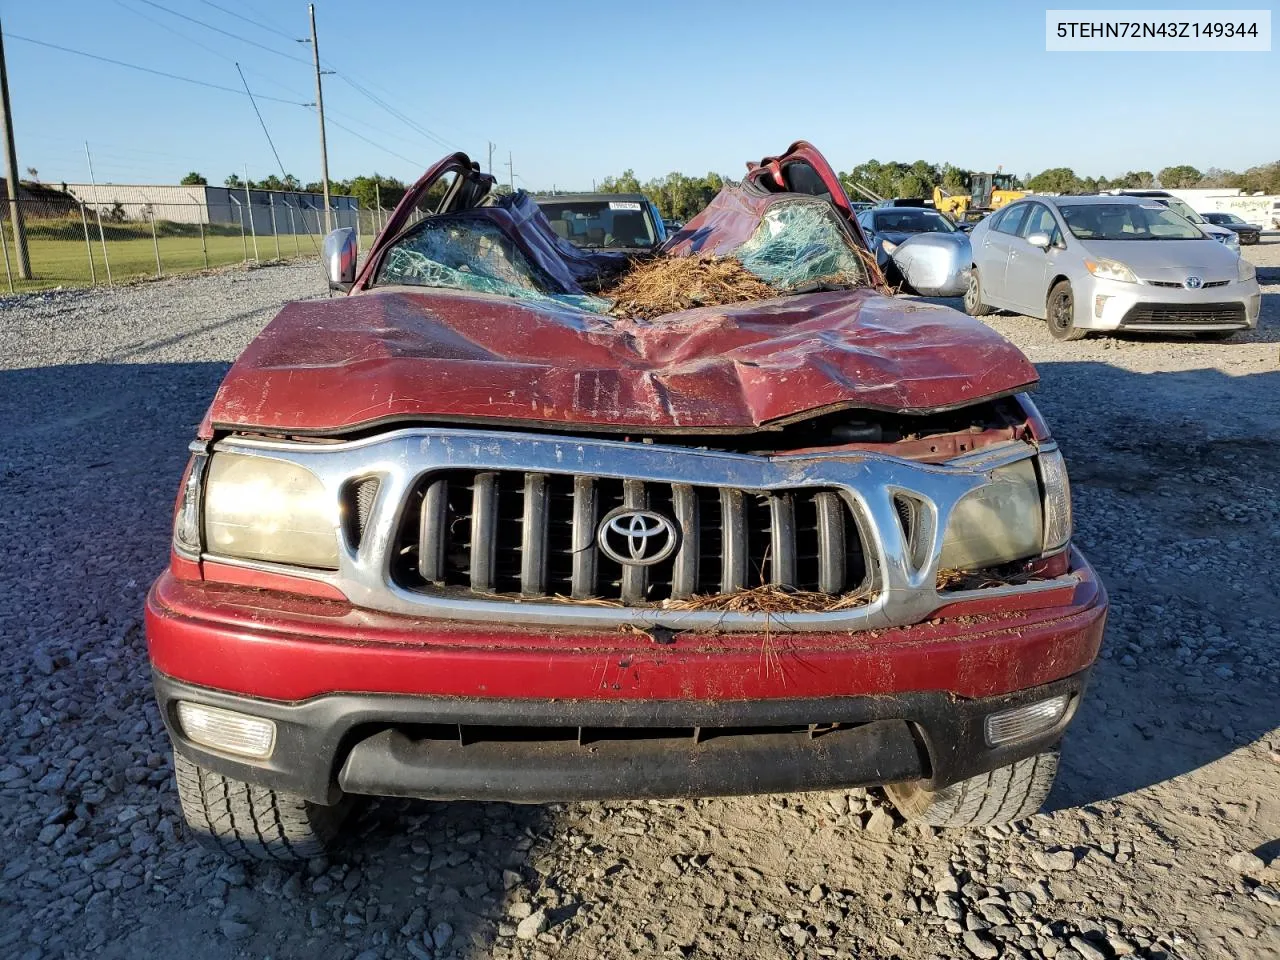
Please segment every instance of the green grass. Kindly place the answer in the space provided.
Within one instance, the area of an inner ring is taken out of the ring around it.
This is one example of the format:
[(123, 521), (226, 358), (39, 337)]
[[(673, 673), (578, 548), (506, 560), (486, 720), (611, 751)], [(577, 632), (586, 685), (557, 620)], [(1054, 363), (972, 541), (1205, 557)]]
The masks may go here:
[[(63, 286), (88, 286), (94, 281), (82, 228), (77, 221), (78, 239), (51, 239), (45, 231), (28, 231), (28, 248), (34, 280), (18, 280), (12, 237), (8, 237), (10, 267), (14, 292), (29, 292)], [(158, 246), (164, 275), (178, 274), (244, 262), (245, 245), (237, 230), (234, 235), (206, 235), (203, 248), (199, 235), (186, 235), (186, 229), (170, 231), (158, 229)], [(112, 280), (116, 283), (157, 276), (155, 248), (148, 225), (131, 225), (128, 233), (118, 226), (106, 242)], [(313, 237), (301, 236), (282, 235), (279, 239), (282, 258), (316, 253)], [(106, 285), (107, 278), (102, 245), (95, 228), (91, 226), (91, 243), (96, 283)], [(258, 237), (258, 253), (261, 261), (274, 260), (276, 256), (275, 237)], [(6, 277), (0, 273), (0, 295), (8, 291)], [(252, 237), (248, 239), (248, 258), (255, 256)], [(120, 239), (131, 234), (133, 239)]]

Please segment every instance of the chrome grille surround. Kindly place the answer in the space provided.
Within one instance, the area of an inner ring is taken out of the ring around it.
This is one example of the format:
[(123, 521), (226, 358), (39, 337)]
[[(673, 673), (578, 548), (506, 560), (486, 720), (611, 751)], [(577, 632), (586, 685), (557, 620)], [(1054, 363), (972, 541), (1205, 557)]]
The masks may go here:
[[(333, 585), (359, 607), (419, 617), (581, 628), (652, 627), (733, 631), (846, 631), (905, 625), (921, 621), (941, 606), (970, 598), (1041, 592), (1077, 582), (1073, 574), (1049, 580), (970, 591), (937, 591), (936, 584), (942, 541), (952, 509), (964, 495), (989, 481), (990, 470), (1057, 447), (1015, 441), (991, 446), (940, 464), (927, 464), (875, 453), (760, 456), (615, 440), (426, 427), (405, 429), (347, 442), (318, 444), (235, 436), (218, 441), (211, 449), (282, 460), (307, 468), (319, 478), (337, 503), (350, 484), (376, 478), (378, 488), (357, 546), (339, 523), (339, 570), (327, 571), (252, 561), (205, 553), (206, 560), (301, 577)], [(749, 614), (707, 610), (673, 611), (654, 606), (614, 607), (549, 600), (488, 597), (480, 594), (406, 589), (391, 574), (393, 543), (405, 519), (410, 492), (431, 472), (457, 470), (561, 474), (764, 492), (820, 488), (838, 491), (852, 511), (863, 539), (869, 601), (863, 605), (827, 612)], [(902, 519), (902, 499), (913, 503), (915, 540), (909, 542)]]

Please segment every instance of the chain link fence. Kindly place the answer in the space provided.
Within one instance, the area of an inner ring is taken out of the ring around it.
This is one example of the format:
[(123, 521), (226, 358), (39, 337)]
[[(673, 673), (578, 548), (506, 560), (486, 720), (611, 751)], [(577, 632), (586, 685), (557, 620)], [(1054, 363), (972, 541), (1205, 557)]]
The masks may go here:
[[(74, 198), (56, 201), (20, 199), (16, 202), (19, 222), (15, 223), (12, 204), (0, 198), (0, 234), (4, 271), (0, 292), (21, 293), (57, 288), (114, 284), (223, 267), (238, 263), (261, 263), (319, 256), (324, 233), (324, 210), (299, 194), (254, 192), (252, 205), (233, 195), (224, 206), (204, 203), (130, 202), (85, 203)], [(331, 209), (332, 227), (356, 227), (363, 251), (390, 216), (389, 209)], [(25, 239), (25, 265), (19, 241)]]

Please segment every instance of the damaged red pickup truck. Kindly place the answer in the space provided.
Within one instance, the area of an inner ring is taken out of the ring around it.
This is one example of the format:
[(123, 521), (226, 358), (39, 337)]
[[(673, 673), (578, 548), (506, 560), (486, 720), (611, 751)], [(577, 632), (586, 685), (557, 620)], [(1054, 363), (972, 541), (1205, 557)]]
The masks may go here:
[(1104, 631), (1106, 592), (1071, 540), (1070, 498), (1062, 456), (1027, 394), (1038, 375), (1019, 351), (980, 323), (944, 307), (888, 297), (837, 179), (819, 153), (804, 142), (757, 165), (665, 244), (658, 257), (731, 256), (778, 293), (768, 299), (689, 309), (646, 320), (617, 315), (600, 284), (629, 265), (615, 253), (577, 249), (555, 233), (527, 195), (496, 195), (493, 180), (461, 153), (442, 160), (407, 194), (356, 274), (354, 238), (339, 231), (325, 243), (330, 282), (351, 296), (287, 305), (232, 366), (200, 428), (178, 499), (170, 564), (147, 599), (147, 635), (159, 702), (174, 745), (180, 800), (194, 831), (236, 856), (313, 857), (335, 836), (350, 795), (521, 801), (721, 795), (882, 785), (905, 816), (948, 827), (1007, 822), (1038, 810), (1056, 773), (1056, 745), (1077, 707)]

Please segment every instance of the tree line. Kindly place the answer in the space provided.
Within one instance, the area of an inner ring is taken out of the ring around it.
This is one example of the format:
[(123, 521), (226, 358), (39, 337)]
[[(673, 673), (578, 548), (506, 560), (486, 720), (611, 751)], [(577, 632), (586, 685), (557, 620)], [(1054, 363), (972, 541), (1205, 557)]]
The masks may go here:
[[(330, 180), (330, 195), (355, 196), (362, 209), (372, 209), (379, 204), (385, 209), (395, 208), (409, 187), (397, 178), (382, 175), (376, 172), (371, 175), (361, 175), (348, 180)], [(232, 189), (254, 189), (316, 193), (322, 193), (323, 185), (320, 181), (303, 182), (290, 173), (281, 177), (274, 174), (259, 180), (246, 180), (237, 174), (233, 173), (224, 179), (223, 185)], [(208, 185), (208, 179), (196, 170), (185, 175), (179, 182), (183, 185)]]
[[(1203, 170), (1184, 164), (1165, 167), (1157, 171), (1136, 170), (1115, 177), (1079, 175), (1069, 167), (1055, 167), (1013, 178), (1015, 188), (1055, 194), (1087, 194), (1115, 188), (1237, 188), (1246, 193), (1280, 194), (1280, 160), (1237, 172), (1214, 167)], [(870, 160), (838, 174), (852, 200), (865, 199), (857, 186), (883, 197), (930, 197), (936, 185), (953, 194), (967, 193), (972, 171), (947, 163), (882, 161)], [(617, 177), (607, 177), (596, 186), (600, 193), (643, 193), (656, 203), (664, 218), (685, 221), (700, 212), (730, 180), (714, 171), (698, 177), (675, 172), (641, 182), (630, 168)], [(408, 185), (398, 179), (376, 173), (330, 182), (331, 194), (354, 196), (362, 208), (393, 208), (405, 194)], [(290, 174), (278, 178), (275, 174), (248, 184), (250, 188), (289, 191), (321, 192), (320, 182), (303, 183)], [(195, 170), (182, 178), (182, 184), (203, 185), (209, 181)], [(223, 181), (226, 187), (243, 189), (247, 183), (234, 172)]]

